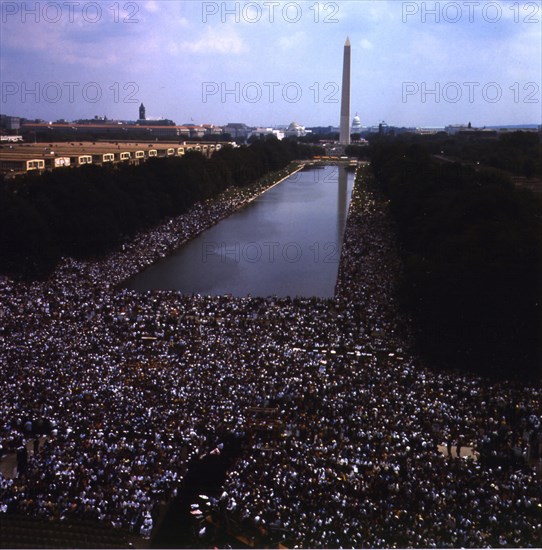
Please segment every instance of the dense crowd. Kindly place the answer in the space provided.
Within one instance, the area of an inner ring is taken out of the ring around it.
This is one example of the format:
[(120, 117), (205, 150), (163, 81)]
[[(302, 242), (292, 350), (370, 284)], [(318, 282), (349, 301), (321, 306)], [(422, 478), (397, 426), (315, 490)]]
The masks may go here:
[[(231, 191), (220, 199), (195, 206), (189, 213), (143, 235), (103, 261), (88, 263), (66, 260), (47, 282), (18, 283), (5, 279), (0, 282), (0, 419), (0, 444), (4, 453), (20, 448), (27, 439), (45, 434), (13, 480), (0, 477), (0, 512), (18, 512), (41, 517), (94, 519), (149, 536), (157, 502), (173, 497), (191, 459), (215, 448), (227, 433), (250, 433), (253, 407), (274, 408), (279, 427), (260, 446), (256, 433), (228, 475), (221, 500), (231, 515), (268, 529), (281, 529), (302, 547), (540, 546), (542, 539), (542, 488), (539, 475), (542, 413), (540, 386), (525, 387), (506, 382), (492, 382), (464, 374), (434, 372), (420, 364), (410, 347), (409, 321), (401, 316), (393, 299), (393, 284), (400, 268), (384, 204), (365, 182), (368, 176), (363, 168), (353, 193), (334, 300), (186, 296), (172, 291), (139, 293), (118, 288), (118, 284), (243, 203), (261, 189)], [(476, 447), (480, 459), (445, 456), (437, 445)]]

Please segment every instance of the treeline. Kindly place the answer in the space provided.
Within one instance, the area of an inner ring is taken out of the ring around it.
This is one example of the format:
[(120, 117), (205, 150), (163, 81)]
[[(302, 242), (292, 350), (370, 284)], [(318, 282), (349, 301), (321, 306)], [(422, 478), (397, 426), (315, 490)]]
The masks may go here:
[(254, 182), (268, 172), (284, 168), (291, 160), (311, 157), (315, 153), (313, 148), (286, 140), (267, 139), (255, 142), (250, 147), (224, 148), (208, 159), (193, 151), (182, 158), (174, 157), (152, 159), (138, 166), (121, 164), (110, 166), (90, 165), (75, 169), (65, 168), (39, 174), (31, 174), (0, 182), (0, 273), (30, 278), (45, 276), (55, 267), (61, 257), (69, 256), (83, 259), (103, 255), (137, 232), (152, 227), (167, 218), (182, 214), (196, 202), (212, 197), (231, 186), (242, 187)]
[(466, 144), (460, 140), (452, 140), (445, 145), (446, 154), (456, 156), (460, 159), (506, 171), (518, 176), (542, 178), (542, 144), (538, 134), (525, 132), (515, 132), (500, 135), (496, 141), (476, 140)]
[(540, 199), (529, 191), (515, 188), (509, 179), (493, 169), (477, 169), (471, 166), (435, 163), (426, 149), (419, 145), (396, 141), (371, 145), (372, 164), (378, 185), (389, 200), (399, 239), (404, 262), (404, 275), (399, 291), (401, 302), (414, 318), (420, 352), (434, 365), (470, 370), (485, 375), (509, 378), (542, 379), (542, 290), (542, 207)]
[(367, 145), (362, 146), (360, 145), (352, 144), (345, 147), (345, 155), (357, 158), (361, 160), (366, 160), (370, 158), (370, 149)]
[[(438, 155), (464, 163), (495, 168), (517, 176), (542, 178), (542, 141), (539, 133), (520, 131), (500, 134), (492, 137), (484, 136), (483, 132), (475, 132), (471, 135), (467, 133), (461, 133), (454, 135), (448, 135), (443, 132), (433, 135), (419, 135), (407, 133), (396, 136), (395, 141), (406, 144), (416, 144), (429, 154)], [(372, 145), (384, 144), (390, 141), (389, 136), (371, 135), (368, 139)], [(363, 153), (364, 149), (359, 147), (352, 146), (352, 156), (358, 156)]]

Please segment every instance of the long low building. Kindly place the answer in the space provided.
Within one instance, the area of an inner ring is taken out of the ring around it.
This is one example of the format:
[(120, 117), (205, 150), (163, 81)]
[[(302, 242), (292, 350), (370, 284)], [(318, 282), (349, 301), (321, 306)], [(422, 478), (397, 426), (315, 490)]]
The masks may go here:
[(11, 176), (31, 171), (37, 171), (62, 167), (75, 167), (87, 164), (129, 163), (136, 164), (154, 157), (184, 156), (189, 151), (201, 152), (204, 156), (209, 156), (226, 145), (236, 146), (230, 143), (190, 142), (175, 143), (157, 142), (112, 142), (69, 142), (47, 143), (20, 143), (0, 145), (0, 172)]
[(79, 135), (93, 137), (102, 137), (106, 139), (125, 138), (120, 136), (125, 136), (129, 139), (172, 139), (185, 138), (192, 139), (215, 133), (209, 125), (198, 126), (194, 125), (186, 126), (151, 124), (139, 124), (107, 123), (66, 123), (26, 122), (21, 125), (21, 132), (25, 135), (38, 134), (44, 136), (48, 136), (52, 139), (59, 135), (75, 137)]

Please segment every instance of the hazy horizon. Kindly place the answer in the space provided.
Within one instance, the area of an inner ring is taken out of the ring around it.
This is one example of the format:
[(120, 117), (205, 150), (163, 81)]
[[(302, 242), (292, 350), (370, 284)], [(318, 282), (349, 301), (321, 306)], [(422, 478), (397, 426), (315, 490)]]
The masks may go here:
[(106, 115), (109, 119), (136, 120), (140, 102), (145, 104), (148, 119), (171, 119), (180, 124), (244, 122), (252, 126), (278, 126), (295, 121), (305, 126), (338, 126), (343, 45), (348, 35), (352, 46), (351, 118), (358, 112), (363, 126), (372, 126), (384, 121), (393, 126), (430, 127), (472, 123), (474, 127), (541, 124), (540, 90), (542, 49), (541, 28), (542, 7), (540, 1), (432, 2), (373, 0), (327, 2), (303, 1), (219, 2), (155, 0), (134, 2), (1, 2), (0, 64), (1, 82), (0, 113), (29, 118), (74, 120)]

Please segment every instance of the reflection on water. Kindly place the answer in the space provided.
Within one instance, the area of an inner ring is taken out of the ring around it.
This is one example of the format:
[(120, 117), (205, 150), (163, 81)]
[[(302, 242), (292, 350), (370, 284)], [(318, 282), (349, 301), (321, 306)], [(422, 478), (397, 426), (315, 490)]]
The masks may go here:
[(245, 207), (184, 245), (169, 257), (148, 268), (128, 282), (127, 288), (138, 290), (169, 289), (178, 290), (186, 294), (251, 296), (313, 296), (328, 298), (334, 294), (343, 235), (353, 183), (354, 174), (343, 167), (331, 166), (304, 170), (295, 174), (262, 195)]

